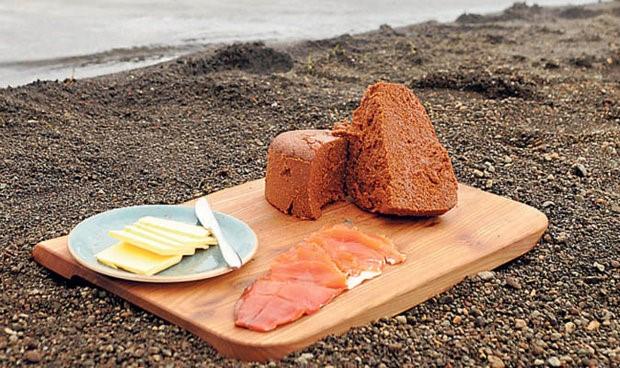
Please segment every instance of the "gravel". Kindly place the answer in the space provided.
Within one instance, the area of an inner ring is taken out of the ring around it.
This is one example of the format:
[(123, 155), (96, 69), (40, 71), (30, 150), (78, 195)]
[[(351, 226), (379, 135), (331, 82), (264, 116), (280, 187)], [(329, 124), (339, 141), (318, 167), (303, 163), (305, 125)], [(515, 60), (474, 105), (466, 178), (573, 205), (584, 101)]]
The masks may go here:
[(492, 271), (481, 271), (483, 272), (479, 272), (477, 275), (480, 279), (484, 281), (488, 281), (494, 279), (495, 277), (495, 273)]
[(558, 358), (554, 356), (548, 359), (548, 362), (551, 367), (560, 367), (562, 364), (561, 360)]
[(324, 128), (351, 114), (367, 84), (383, 79), (412, 85), (428, 110), (440, 138), (450, 152), (459, 181), (523, 202), (544, 211), (549, 218), (549, 229), (537, 247), (518, 259), (491, 272), (484, 272), (394, 318), (386, 318), (322, 340), (304, 350), (288, 356), (277, 365), (340, 366), (620, 366), (620, 255), (619, 212), (620, 86), (619, 3), (613, 2), (557, 10), (518, 4), (494, 16), (463, 15), (457, 23), (441, 24), (432, 22), (395, 29), (385, 26), (372, 33), (269, 47), (259, 43), (236, 45), (134, 71), (79, 81), (37, 82), (23, 87), (0, 90), (0, 338), (0, 366), (40, 365), (45, 366), (241, 366), (245, 364), (221, 357), (207, 343), (178, 328), (80, 280), (65, 280), (32, 262), (31, 249), (37, 241), (63, 235), (85, 217), (116, 207), (149, 203), (175, 203), (263, 176), (267, 143), (281, 131), (311, 127)]

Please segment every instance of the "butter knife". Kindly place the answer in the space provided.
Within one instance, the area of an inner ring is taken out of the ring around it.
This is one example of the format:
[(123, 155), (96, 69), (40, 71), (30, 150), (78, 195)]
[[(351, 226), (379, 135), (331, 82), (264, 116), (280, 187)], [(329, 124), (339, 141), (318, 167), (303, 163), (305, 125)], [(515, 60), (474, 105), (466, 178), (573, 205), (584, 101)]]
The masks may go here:
[(236, 269), (241, 267), (242, 261), (240, 257), (233, 247), (228, 243), (213, 213), (207, 200), (204, 197), (197, 200), (195, 206), (195, 213), (199, 221), (203, 227), (210, 229), (212, 233), (217, 240), (220, 251), (225, 261), (229, 266), (231, 268)]

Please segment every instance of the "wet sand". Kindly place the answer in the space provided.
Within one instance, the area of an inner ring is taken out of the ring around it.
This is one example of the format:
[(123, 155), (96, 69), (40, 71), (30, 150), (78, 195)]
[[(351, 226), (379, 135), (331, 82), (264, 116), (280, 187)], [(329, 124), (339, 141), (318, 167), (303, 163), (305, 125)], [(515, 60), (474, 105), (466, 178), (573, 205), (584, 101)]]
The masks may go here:
[(48, 366), (242, 366), (247, 365), (220, 357), (210, 346), (187, 332), (79, 280), (66, 281), (35, 264), (30, 255), (35, 242), (68, 233), (83, 218), (114, 207), (151, 203), (175, 203), (263, 176), (267, 144), (278, 133), (290, 129), (330, 127), (334, 122), (351, 114), (366, 86), (379, 79), (405, 83), (414, 89), (427, 108), (442, 142), (449, 149), (459, 181), (527, 203), (545, 212), (550, 220), (549, 230), (534, 250), (504, 267), (469, 278), (456, 287), (400, 315), (324, 339), (304, 351), (290, 355), (278, 364), (320, 366), (620, 366), (620, 298), (618, 292), (620, 277), (620, 159), (620, 2), (576, 8), (547, 8), (515, 6), (495, 16), (464, 15), (454, 23), (424, 23), (396, 29), (385, 26), (371, 33), (283, 45), (247, 44), (228, 46), (142, 69), (80, 81), (41, 82), (0, 92), (0, 366), (16, 366), (23, 362)]

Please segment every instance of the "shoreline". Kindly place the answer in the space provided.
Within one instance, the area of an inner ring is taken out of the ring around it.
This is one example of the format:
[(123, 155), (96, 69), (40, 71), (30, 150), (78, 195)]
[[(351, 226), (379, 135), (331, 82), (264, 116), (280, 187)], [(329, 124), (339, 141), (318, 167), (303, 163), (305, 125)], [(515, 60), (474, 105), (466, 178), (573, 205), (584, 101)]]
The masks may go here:
[[(83, 79), (126, 71), (157, 64), (195, 53), (202, 52), (229, 45), (233, 41), (216, 39), (209, 41), (204, 38), (198, 37), (194, 38), (190, 37), (167, 43), (137, 44), (133, 46), (115, 46), (94, 52), (78, 54), (58, 55), (54, 57), (41, 58), (0, 60), (0, 88), (17, 87), (31, 83), (37, 80), (45, 80), (50, 81), (71, 78)], [(243, 37), (233, 43), (247, 43), (262, 41), (269, 45), (278, 45), (302, 42), (308, 38), (300, 34), (296, 36), (292, 35), (282, 35), (278, 38), (250, 37)], [(503, 10), (498, 10), (494, 12), (486, 12), (482, 15), (475, 13), (469, 13), (473, 17), (486, 17), (501, 14)], [(457, 15), (448, 20), (445, 16), (441, 16), (439, 22), (446, 24), (454, 23)], [(364, 34), (376, 32), (376, 29), (360, 32), (347, 32), (351, 34)], [(422, 21), (410, 23), (415, 24), (430, 22), (437, 22), (437, 20)], [(570, 7), (570, 5), (552, 6), (557, 9)], [(469, 14), (466, 10), (460, 17)], [(314, 37), (315, 41), (323, 37)]]
[(620, 1), (564, 9), (515, 6), (497, 15), (467, 16), (454, 23), (431, 22), (396, 28), (385, 26), (373, 32), (285, 44), (243, 43), (223, 46), (148, 67), (98, 77), (57, 82), (35, 82), (21, 87), (0, 89), (0, 217), (3, 221), (0, 243), (0, 366), (38, 365), (125, 366), (257, 366), (223, 358), (199, 338), (80, 280), (66, 280), (43, 269), (31, 259), (32, 246), (42, 240), (60, 236), (87, 217), (112, 208), (142, 204), (173, 204), (264, 176), (267, 145), (279, 133), (291, 129), (326, 128), (351, 114), (367, 85), (379, 80), (405, 83), (420, 97), (462, 183), (525, 203), (543, 211), (549, 219), (549, 229), (531, 252), (493, 271), (471, 276), (453, 288), (404, 313), (327, 338), (276, 363), (283, 366), (557, 366), (611, 366), (620, 364), (620, 301), (617, 292), (620, 281), (620, 181), (620, 105)]

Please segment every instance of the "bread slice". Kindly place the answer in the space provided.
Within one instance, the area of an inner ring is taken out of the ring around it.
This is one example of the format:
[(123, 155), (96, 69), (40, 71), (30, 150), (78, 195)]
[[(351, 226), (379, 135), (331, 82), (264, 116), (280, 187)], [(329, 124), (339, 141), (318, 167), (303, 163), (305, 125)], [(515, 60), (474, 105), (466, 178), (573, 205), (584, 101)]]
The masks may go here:
[(399, 215), (430, 216), (442, 214), (454, 207), (457, 202), (457, 181), (447, 151), (440, 143), (425, 109), (413, 92), (404, 85), (380, 82), (369, 87), (365, 93), (359, 107), (354, 111), (352, 121), (337, 124), (334, 129), (334, 135), (347, 137), (349, 143), (346, 181), (346, 190), (359, 207), (376, 213)]
[(303, 219), (315, 219), (321, 216), (321, 208), (327, 204), (344, 198), (344, 178), (347, 143), (345, 139), (333, 136), (329, 130), (297, 130), (283, 133), (274, 138), (269, 147), (265, 189), (266, 200), (283, 212)]

